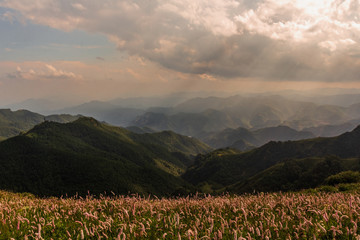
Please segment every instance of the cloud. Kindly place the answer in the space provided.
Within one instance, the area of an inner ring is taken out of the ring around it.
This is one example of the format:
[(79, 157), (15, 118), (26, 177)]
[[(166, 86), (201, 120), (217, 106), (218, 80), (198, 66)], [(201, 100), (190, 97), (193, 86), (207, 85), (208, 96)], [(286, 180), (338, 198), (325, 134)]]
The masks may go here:
[(86, 10), (86, 6), (85, 8), (83, 5), (79, 3), (75, 3), (70, 5), (75, 9), (80, 10), (78, 11), (82, 11)]
[[(336, 45), (347, 45), (359, 40), (360, 26), (360, 5), (358, 0), (320, 0), (316, 1), (308, 0), (283, 0), (279, 1), (273, 0), (265, 0), (258, 5), (256, 10), (250, 9), (235, 17), (235, 19), (242, 30), (263, 35), (278, 40), (301, 42), (318, 42), (340, 40), (333, 43)], [(356, 40), (350, 39), (355, 38)]]
[(82, 79), (82, 76), (76, 74), (72, 72), (69, 72), (57, 69), (53, 66), (48, 64), (44, 64), (41, 68), (36, 70), (32, 69), (24, 70), (19, 66), (16, 67), (16, 71), (11, 73), (7, 73), (7, 78), (14, 79), (35, 80), (43, 80), (60, 79), (73, 80), (77, 80)]
[(16, 18), (18, 13), (36, 23), (67, 31), (78, 29), (94, 33), (106, 34), (111, 41), (115, 42), (119, 50), (148, 61), (154, 62), (166, 68), (176, 71), (220, 78), (244, 78), (251, 77), (264, 79), (330, 81), (359, 81), (360, 26), (360, 5), (358, 0), (245, 0), (200, 0), (196, 1), (188, 0), (127, 1), (109, 0), (104, 1), (88, 0), (79, 0), (75, 2), (55, 0), (34, 0), (31, 5), (21, 0), (0, 0), (0, 6), (15, 10), (12, 15), (8, 13), (7, 18)]
[(133, 69), (128, 68), (126, 69), (127, 73), (128, 73), (133, 77), (136, 79), (141, 79), (141, 75), (133, 70)]
[(48, 64), (44, 66), (47, 68), (47, 72), (43, 75), (47, 78), (69, 78), (73, 79), (81, 77), (79, 76), (78, 76), (72, 72), (68, 72), (61, 70), (56, 69), (54, 66)]

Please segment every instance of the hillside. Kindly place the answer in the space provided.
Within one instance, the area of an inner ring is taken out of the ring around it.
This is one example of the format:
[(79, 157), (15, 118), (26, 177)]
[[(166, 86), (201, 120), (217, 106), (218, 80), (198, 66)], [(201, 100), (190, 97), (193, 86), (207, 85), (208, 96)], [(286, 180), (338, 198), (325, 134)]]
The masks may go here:
[(265, 170), (260, 172), (244, 181), (242, 181), (228, 187), (227, 190), (231, 192), (252, 192), (255, 190), (260, 192), (279, 191), (293, 191), (318, 187), (324, 183), (327, 177), (331, 176), (344, 170), (351, 170), (360, 171), (360, 163), (359, 158), (349, 158), (343, 159), (333, 156), (327, 156), (325, 157), (313, 157), (301, 159), (296, 159), (286, 160), (276, 164), (273, 166)]
[[(89, 189), (94, 194), (114, 192), (120, 194), (126, 194), (132, 192), (147, 194), (167, 195), (175, 192), (179, 189), (192, 189), (179, 176), (191, 161), (190, 155), (207, 152), (210, 148), (194, 139), (170, 133), (143, 136), (124, 129), (103, 124), (91, 118), (82, 117), (74, 122), (63, 124), (52, 122), (44, 122), (24, 134), (6, 140), (0, 143), (0, 166), (3, 170), (0, 179), (0, 188), (16, 191), (33, 193), (41, 195), (61, 195), (66, 193), (70, 195), (77, 193), (84, 196)], [(170, 140), (177, 144), (166, 145)]]
[(55, 115), (46, 116), (26, 110), (22, 110), (12, 111), (9, 109), (0, 109), (0, 140), (15, 136), (22, 132), (28, 131), (36, 125), (45, 121), (50, 121), (59, 122), (63, 123), (73, 121), (79, 118), (79, 116), (74, 116), (65, 114)]
[(9, 109), (0, 109), (0, 137), (5, 138), (7, 138), (19, 134), (20, 132), (28, 130), (37, 124), (38, 124), (44, 121), (44, 117), (42, 115), (25, 110), (19, 110), (14, 112)]
[[(259, 148), (243, 153), (229, 153), (225, 154), (219, 150), (213, 152), (205, 155), (199, 155), (195, 161), (195, 164), (183, 175), (184, 179), (196, 185), (210, 185), (214, 190), (223, 188), (238, 183), (240, 184), (250, 182), (252, 177), (276, 165), (285, 161), (294, 161), (295, 159), (312, 158), (325, 158), (331, 154), (341, 159), (350, 158), (358, 158), (360, 155), (360, 126), (350, 132), (343, 134), (337, 137), (327, 138), (317, 138), (297, 141), (277, 142), (273, 141)], [(271, 188), (275, 189), (279, 187), (276, 185), (282, 185), (283, 181), (275, 181)], [(341, 171), (340, 167), (337, 171)]]

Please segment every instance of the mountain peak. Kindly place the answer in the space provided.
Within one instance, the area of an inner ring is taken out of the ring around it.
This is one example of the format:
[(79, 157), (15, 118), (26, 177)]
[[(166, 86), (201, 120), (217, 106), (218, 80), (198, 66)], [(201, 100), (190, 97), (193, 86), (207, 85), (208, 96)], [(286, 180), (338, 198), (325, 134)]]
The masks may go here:
[[(56, 131), (58, 131), (54, 129), (62, 129), (62, 131), (65, 129), (64, 126), (67, 126), (63, 123), (57, 122), (45, 120), (45, 121), (33, 127), (28, 133), (32, 134), (33, 133), (40, 133), (44, 131), (48, 132), (49, 131), (51, 132)], [(97, 127), (101, 125), (102, 124), (95, 119), (90, 117), (81, 117), (76, 120), (75, 121), (66, 123), (67, 124), (75, 124), (88, 127), (90, 126)], [(79, 129), (79, 127), (76, 128)]]
[(96, 126), (102, 125), (101, 124), (99, 121), (92, 117), (81, 117), (79, 118), (75, 121), (73, 122), (75, 123), (88, 124)]

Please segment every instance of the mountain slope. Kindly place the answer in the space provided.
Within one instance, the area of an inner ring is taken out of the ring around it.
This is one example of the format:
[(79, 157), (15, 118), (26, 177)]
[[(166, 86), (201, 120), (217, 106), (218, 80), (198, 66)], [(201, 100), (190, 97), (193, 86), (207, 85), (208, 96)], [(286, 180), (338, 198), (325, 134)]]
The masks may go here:
[(325, 157), (315, 157), (300, 159), (294, 159), (281, 162), (249, 178), (245, 181), (242, 181), (228, 187), (227, 190), (231, 192), (246, 192), (261, 191), (265, 192), (270, 191), (291, 191), (310, 188), (314, 188), (324, 183), (325, 179), (330, 176), (345, 170), (351, 170), (360, 171), (360, 163), (358, 158), (343, 159), (333, 156), (327, 156)]
[(175, 146), (170, 150), (158, 144), (163, 141), (167, 141), (171, 138), (164, 138), (154, 142), (159, 136), (145, 137), (142, 141), (138, 141), (141, 136), (124, 129), (102, 124), (91, 118), (80, 118), (74, 122), (63, 124), (52, 122), (41, 123), (25, 134), (11, 138), (0, 143), (0, 167), (2, 171), (0, 178), (0, 188), (24, 192), (30, 192), (41, 195), (58, 195), (67, 194), (72, 195), (76, 193), (86, 195), (88, 190), (95, 194), (112, 191), (116, 193), (125, 194), (132, 192), (146, 194), (150, 193), (160, 195), (170, 194), (187, 185), (182, 179), (176, 176), (183, 172), (189, 159), (187, 154), (194, 154), (205, 151), (209, 148), (203, 144), (196, 148), (197, 141), (181, 136), (172, 136), (178, 140), (193, 142), (193, 148), (187, 148), (187, 152), (181, 153), (181, 146)]
[(36, 125), (45, 121), (64, 122), (62, 123), (73, 121), (79, 118), (79, 116), (75, 116), (63, 114), (57, 115), (44, 116), (40, 114), (25, 110), (10, 111), (10, 109), (0, 109), (0, 140), (15, 136), (22, 132), (27, 131), (34, 127)]
[(350, 132), (343, 134), (337, 137), (329, 138), (318, 138), (298, 141), (276, 142), (271, 142), (261, 147), (244, 153), (230, 154), (218, 154), (217, 151), (204, 155), (199, 155), (192, 167), (183, 175), (184, 179), (196, 185), (204, 182), (209, 183), (217, 189), (224, 187), (229, 186), (238, 182), (246, 181), (251, 177), (273, 166), (286, 160), (298, 159), (312, 157), (324, 157), (330, 155), (334, 155), (340, 158), (355, 158), (360, 156), (360, 126)]
[(22, 131), (24, 131), (28, 130), (37, 124), (38, 124), (44, 121), (44, 117), (42, 115), (25, 110), (19, 110), (14, 112), (9, 109), (0, 109), (0, 136), (4, 138), (14, 136), (18, 134)]

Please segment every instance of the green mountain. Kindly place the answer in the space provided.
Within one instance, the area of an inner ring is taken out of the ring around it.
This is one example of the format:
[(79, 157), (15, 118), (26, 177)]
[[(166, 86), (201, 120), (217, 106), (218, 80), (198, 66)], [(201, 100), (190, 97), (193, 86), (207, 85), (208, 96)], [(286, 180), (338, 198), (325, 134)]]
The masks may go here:
[[(320, 158), (320, 162), (326, 162), (326, 157), (332, 155), (343, 160), (338, 161), (345, 161), (344, 159), (358, 158), (360, 155), (360, 126), (350, 132), (343, 134), (337, 137), (327, 138), (317, 138), (297, 141), (275, 142), (273, 141), (259, 148), (243, 153), (227, 153), (226, 150), (217, 150), (205, 155), (199, 155), (195, 160), (195, 164), (189, 168), (187, 172), (183, 175), (184, 179), (198, 186), (211, 186), (212, 190), (223, 190), (227, 187), (231, 190), (238, 192), (249, 190), (242, 186), (251, 183), (250, 188), (254, 184), (255, 180), (251, 179), (258, 174), (265, 174), (270, 178), (274, 179), (267, 190), (271, 189), (276, 190), (287, 181), (275, 180), (279, 176), (272, 171), (282, 166), (286, 160), (294, 163), (294, 161), (303, 161), (307, 162), (311, 159)], [(302, 173), (311, 170), (311, 166), (306, 164), (303, 169), (295, 168)], [(352, 168), (346, 164), (340, 164), (343, 168)], [(284, 170), (284, 173), (294, 174), (294, 173)], [(339, 172), (342, 168), (339, 167), (338, 170), (334, 169)], [(237, 184), (237, 187), (230, 187)], [(274, 166), (273, 170), (269, 169)], [(260, 186), (260, 184), (253, 186)]]
[(15, 136), (22, 132), (27, 131), (34, 127), (36, 125), (45, 121), (51, 121), (64, 123), (76, 120), (80, 116), (65, 115), (67, 114), (56, 115), (44, 116), (40, 114), (25, 110), (12, 111), (9, 109), (0, 109), (0, 140), (2, 140), (10, 137)]
[(206, 143), (211, 146), (215, 148), (219, 148), (230, 147), (235, 148), (241, 150), (248, 150), (255, 147), (258, 147), (270, 141), (283, 141), (296, 140), (307, 139), (315, 137), (311, 132), (302, 131), (298, 131), (286, 126), (279, 126), (275, 127), (271, 127), (255, 130), (250, 130), (243, 128), (231, 129), (229, 128), (222, 131), (211, 134), (201, 139)]
[[(57, 115), (45, 116), (24, 110), (16, 111), (0, 110), (0, 133), (3, 138), (0, 144), (0, 167), (2, 171), (0, 178), (0, 188), (16, 191), (29, 192), (44, 196), (68, 194), (77, 194), (86, 195), (88, 190), (95, 194), (115, 192), (121, 194), (134, 193), (164, 195), (189, 192), (197, 189), (206, 192), (216, 192), (227, 191), (237, 193), (257, 191), (294, 190), (319, 186), (330, 176), (346, 170), (360, 170), (360, 126), (349, 132), (336, 137), (321, 137), (295, 141), (290, 140), (309, 138), (313, 136), (310, 132), (298, 131), (286, 126), (249, 129), (241, 128), (232, 129), (225, 126), (236, 126), (237, 115), (224, 114), (227, 110), (208, 109), (201, 112), (184, 112), (171, 115), (167, 113), (148, 113), (138, 119), (137, 125), (126, 129), (109, 125), (90, 118), (68, 115)], [(273, 108), (263, 105), (258, 105), (255, 112), (260, 113), (264, 122), (273, 113), (277, 116), (283, 116), (280, 108)], [(328, 118), (342, 115), (342, 108), (324, 107), (323, 111), (329, 113)], [(220, 149), (214, 151), (206, 144), (192, 137), (194, 133), (209, 144)], [(157, 132), (158, 128), (149, 128), (148, 125), (166, 129), (172, 129), (187, 135), (183, 136), (169, 130)], [(235, 107), (240, 105), (231, 105), (229, 100), (229, 107)], [(332, 125), (336, 130), (339, 125)], [(299, 113), (306, 110), (298, 109)], [(254, 148), (265, 143), (262, 147)], [(229, 146), (234, 148), (221, 148)]]
[(74, 121), (81, 117), (81, 115), (77, 115), (63, 114), (52, 114), (54, 115), (49, 115), (44, 117), (44, 118), (45, 121), (49, 121), (61, 123), (66, 123)]
[(44, 121), (44, 117), (42, 115), (25, 110), (19, 110), (14, 112), (9, 109), (0, 109), (0, 138), (4, 139), (19, 134), (20, 132), (28, 130), (34, 126)]
[(234, 192), (253, 192), (254, 190), (263, 192), (274, 191), (292, 191), (311, 188), (314, 188), (327, 182), (324, 181), (329, 177), (344, 170), (351, 170), (360, 171), (360, 163), (359, 158), (350, 158), (342, 159), (335, 156), (327, 156), (325, 157), (315, 157), (300, 159), (296, 159), (286, 160), (275, 165), (249, 178), (245, 181), (240, 181), (233, 185), (227, 187), (227, 191)]
[(82, 117), (73, 122), (64, 124), (46, 121), (36, 126), (26, 133), (0, 142), (0, 167), (2, 171), (0, 178), (0, 188), (16, 191), (33, 193), (46, 196), (67, 194), (72, 195), (76, 194), (85, 195), (89, 191), (94, 194), (114, 192), (120, 194), (134, 193), (164, 195), (174, 193), (182, 189), (191, 189), (191, 186), (178, 176), (185, 171), (187, 165), (191, 163), (191, 156), (209, 151), (209, 147), (195, 139), (168, 132), (152, 134), (137, 134), (125, 129), (100, 123), (94, 119)]

